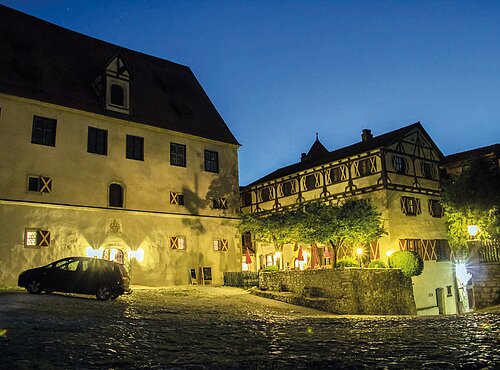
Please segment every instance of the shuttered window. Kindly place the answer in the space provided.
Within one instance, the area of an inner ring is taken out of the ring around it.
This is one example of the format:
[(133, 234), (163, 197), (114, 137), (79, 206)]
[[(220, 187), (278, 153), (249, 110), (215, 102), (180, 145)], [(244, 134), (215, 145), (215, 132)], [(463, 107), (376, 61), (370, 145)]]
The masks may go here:
[(401, 199), (401, 209), (404, 214), (414, 216), (418, 214), (421, 214), (421, 209), (420, 202), (419, 198), (402, 196)]

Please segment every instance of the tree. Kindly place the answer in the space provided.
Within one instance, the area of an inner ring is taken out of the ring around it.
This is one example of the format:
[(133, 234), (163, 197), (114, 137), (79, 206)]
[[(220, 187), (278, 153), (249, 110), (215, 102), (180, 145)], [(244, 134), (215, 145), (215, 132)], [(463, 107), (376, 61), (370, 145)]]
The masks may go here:
[(470, 165), (457, 176), (451, 176), (443, 182), (443, 202), (447, 219), (447, 226), (450, 246), (458, 257), (466, 257), (469, 252), (468, 234), (467, 226), (473, 224), (479, 226), (480, 232), (478, 239), (500, 239), (500, 176), (498, 164), (488, 158), (480, 157), (471, 160)]
[(339, 205), (335, 206), (319, 201), (309, 203), (299, 210), (300, 216), (296, 218), (301, 222), (298, 226), (297, 234), (301, 236), (302, 240), (308, 242), (329, 243), (333, 249), (334, 255), (332, 266), (336, 266), (337, 253), (340, 247), (346, 245), (366, 244), (377, 239), (385, 233), (380, 217), (380, 214), (370, 201), (366, 200), (358, 200), (350, 199)]
[(260, 216), (251, 214), (243, 216), (240, 228), (242, 232), (250, 232), (254, 234), (257, 240), (274, 244), (277, 250), (282, 250), (284, 244), (302, 242), (313, 245), (317, 243), (328, 243), (332, 246), (334, 254), (333, 264), (335, 268), (338, 248), (344, 245), (364, 244), (377, 239), (385, 233), (380, 221), (380, 214), (368, 200), (348, 200), (340, 205), (331, 205), (321, 201), (315, 201), (303, 204), (292, 210), (277, 212), (264, 216)]
[(266, 215), (247, 214), (243, 215), (239, 228), (242, 233), (249, 232), (259, 241), (274, 245), (276, 251), (283, 251), (283, 244), (296, 242), (297, 238), (294, 226), (296, 222), (294, 221), (295, 213), (288, 211), (276, 212)]

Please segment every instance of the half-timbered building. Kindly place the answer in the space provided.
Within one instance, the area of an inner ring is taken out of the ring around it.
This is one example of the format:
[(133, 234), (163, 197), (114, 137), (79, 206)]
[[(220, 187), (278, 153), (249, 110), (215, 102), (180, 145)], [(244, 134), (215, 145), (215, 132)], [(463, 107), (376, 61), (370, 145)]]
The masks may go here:
[[(391, 252), (402, 250), (417, 251), (426, 262), (423, 274), (414, 278), (414, 292), (417, 308), (421, 314), (456, 313), (455, 283), (440, 198), (440, 180), (439, 163), (444, 156), (419, 122), (418, 122), (394, 131), (374, 137), (369, 130), (363, 130), (361, 141), (350, 146), (329, 152), (317, 138), (308, 153), (303, 153), (300, 162), (281, 168), (246, 186), (241, 189), (241, 209), (243, 213), (256, 213), (277, 212), (301, 203), (317, 200), (336, 203), (348, 198), (369, 199), (379, 208), (387, 234), (365, 247), (370, 259), (387, 259)], [(253, 268), (261, 268), (273, 264), (286, 269), (301, 268), (303, 264), (298, 259), (297, 246), (289, 245), (277, 254), (273, 246), (254, 243), (250, 247), (256, 253), (257, 261)], [(350, 254), (350, 250), (340, 250), (338, 258)], [(320, 247), (320, 263), (326, 262), (326, 257)], [(251, 240), (247, 237), (244, 241), (248, 246)], [(307, 246), (303, 246), (307, 260)]]
[(68, 30), (0, 5), (0, 286), (16, 284), (18, 275), (22, 270), (42, 265), (63, 257), (89, 255), (115, 260), (131, 266), (133, 283), (148, 285), (184, 284), (197, 281), (201, 271), (212, 283), (223, 283), (223, 272), (240, 270), (241, 263), (240, 240), (237, 230), (239, 209), (237, 141), (188, 67), (121, 47)]

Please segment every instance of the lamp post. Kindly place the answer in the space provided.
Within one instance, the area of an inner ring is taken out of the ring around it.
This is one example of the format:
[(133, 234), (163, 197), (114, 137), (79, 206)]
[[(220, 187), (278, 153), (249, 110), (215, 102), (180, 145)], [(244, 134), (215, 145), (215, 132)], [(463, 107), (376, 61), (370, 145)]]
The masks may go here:
[(390, 258), (393, 252), (394, 251), (390, 250), (386, 252), (387, 259), (388, 263), (388, 267), (391, 268), (391, 265)]
[(356, 252), (358, 256), (360, 267), (361, 269), (362, 267), (362, 261), (363, 249), (361, 248), (357, 248)]

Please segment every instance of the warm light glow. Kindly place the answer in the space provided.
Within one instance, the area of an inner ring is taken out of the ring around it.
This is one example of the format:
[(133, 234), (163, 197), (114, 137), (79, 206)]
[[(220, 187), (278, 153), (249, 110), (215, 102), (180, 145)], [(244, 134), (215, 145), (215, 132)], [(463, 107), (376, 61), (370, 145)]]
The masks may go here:
[(386, 252), (386, 256), (389, 257), (395, 252), (391, 250), (390, 250)]
[(244, 262), (242, 264), (242, 271), (248, 271), (250, 270), (249, 266), (250, 265)]
[(135, 258), (138, 262), (142, 262), (144, 258), (144, 250), (141, 248), (140, 248), (136, 251), (130, 251), (129, 254), (129, 259)]
[(277, 251), (276, 253), (275, 251), (275, 256), (276, 258), (280, 258), (281, 256), (281, 252)]
[(103, 252), (103, 250), (101, 249), (95, 249), (90, 246), (88, 246), (85, 250), (85, 255), (88, 257), (93, 257), (102, 258)]
[(362, 255), (363, 253), (363, 249), (362, 248), (358, 248), (356, 251), (356, 252), (358, 255)]
[(458, 263), (456, 266), (456, 273), (457, 279), (463, 284), (461, 285), (466, 285), (472, 276), (468, 271), (467, 272), (466, 265), (463, 263)]
[(479, 227), (476, 225), (469, 225), (468, 227), (467, 225), (468, 232), (471, 237), (475, 237), (477, 235), (479, 231)]

